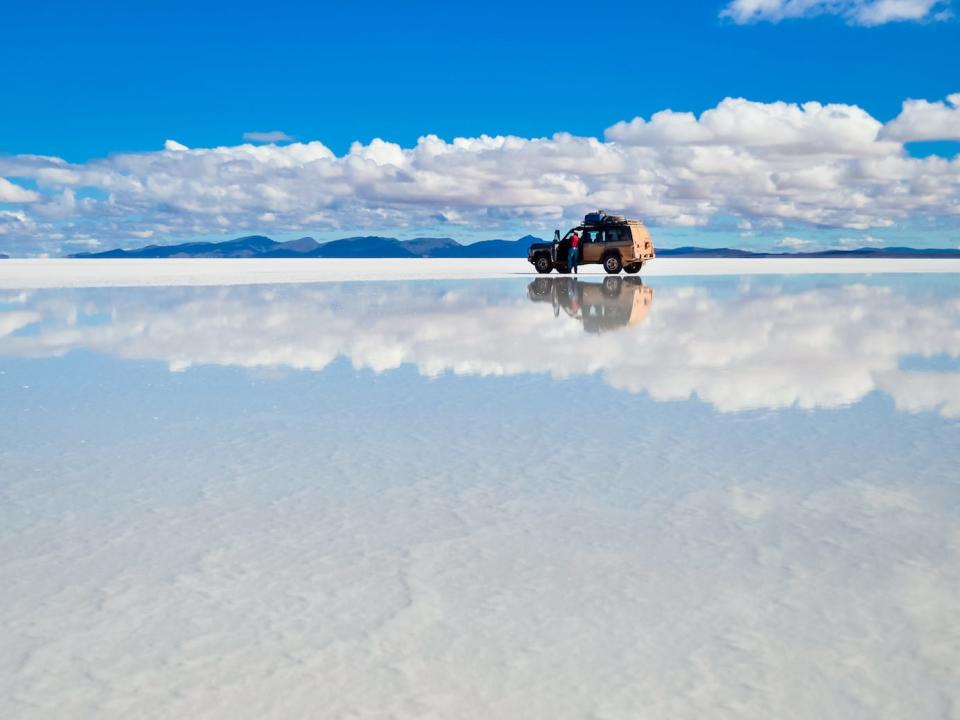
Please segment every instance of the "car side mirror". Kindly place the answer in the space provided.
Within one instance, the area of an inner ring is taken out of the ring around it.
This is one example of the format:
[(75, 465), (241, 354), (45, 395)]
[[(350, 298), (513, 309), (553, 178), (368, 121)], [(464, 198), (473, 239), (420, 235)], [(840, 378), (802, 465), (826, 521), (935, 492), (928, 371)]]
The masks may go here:
[(559, 229), (555, 229), (554, 236), (554, 240), (552, 240), (556, 243), (560, 243), (560, 234)]

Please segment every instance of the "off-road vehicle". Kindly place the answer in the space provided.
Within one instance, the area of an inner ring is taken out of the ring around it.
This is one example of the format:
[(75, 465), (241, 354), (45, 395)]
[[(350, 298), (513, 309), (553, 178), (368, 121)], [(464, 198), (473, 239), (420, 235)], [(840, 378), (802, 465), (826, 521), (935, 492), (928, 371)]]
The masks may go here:
[(645, 286), (639, 278), (606, 277), (602, 283), (585, 281), (573, 278), (544, 278), (535, 278), (528, 286), (528, 296), (531, 301), (552, 303), (555, 316), (559, 316), (561, 308), (569, 317), (579, 320), (587, 333), (598, 334), (635, 325), (643, 321), (649, 312), (653, 301), (653, 290)]
[(569, 230), (561, 239), (559, 230), (555, 231), (553, 243), (532, 243), (528, 250), (528, 260), (539, 273), (546, 274), (555, 269), (562, 273), (569, 273), (568, 256), (573, 233), (577, 232), (581, 239), (579, 265), (602, 264), (607, 273), (616, 274), (623, 270), (628, 273), (638, 273), (645, 262), (655, 256), (652, 240), (649, 232), (642, 222), (600, 212), (586, 214), (583, 224)]

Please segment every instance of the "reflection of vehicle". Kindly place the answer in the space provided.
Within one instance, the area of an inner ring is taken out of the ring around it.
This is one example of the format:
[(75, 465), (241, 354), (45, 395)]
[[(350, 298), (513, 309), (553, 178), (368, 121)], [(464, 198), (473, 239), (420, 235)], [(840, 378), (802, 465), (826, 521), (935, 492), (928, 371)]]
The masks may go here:
[(552, 302), (556, 316), (561, 308), (571, 317), (581, 320), (586, 332), (599, 333), (637, 324), (647, 316), (653, 301), (653, 290), (645, 286), (639, 278), (605, 277), (602, 283), (583, 281), (571, 278), (537, 278), (528, 285), (528, 298), (535, 302)]
[(561, 239), (559, 230), (555, 231), (553, 243), (533, 243), (528, 250), (528, 261), (532, 263), (538, 272), (545, 274), (556, 268), (561, 273), (569, 273), (568, 258), (572, 234), (576, 231), (581, 239), (581, 250), (579, 264), (602, 264), (607, 273), (616, 274), (622, 269), (629, 273), (638, 273), (644, 262), (656, 256), (649, 231), (640, 221), (626, 219), (620, 216), (607, 215), (599, 211), (585, 215), (584, 223), (570, 230)]

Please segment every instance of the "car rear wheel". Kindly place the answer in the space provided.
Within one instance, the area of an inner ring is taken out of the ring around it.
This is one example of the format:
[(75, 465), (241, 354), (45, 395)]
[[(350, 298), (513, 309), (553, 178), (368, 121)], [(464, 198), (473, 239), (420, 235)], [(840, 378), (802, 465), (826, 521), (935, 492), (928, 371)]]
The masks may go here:
[(610, 298), (615, 298), (619, 296), (622, 290), (623, 279), (619, 277), (609, 277), (603, 279), (602, 287), (602, 291), (605, 297)]
[(642, 263), (633, 263), (635, 264), (625, 265), (624, 267), (624, 271), (629, 274), (635, 274), (639, 272), (642, 266)]
[(621, 257), (617, 254), (612, 254), (605, 257), (603, 263), (603, 267), (608, 274), (616, 274), (620, 272), (622, 268), (622, 262)]
[(541, 255), (535, 258), (535, 267), (537, 272), (541, 274), (547, 274), (551, 272), (552, 268), (552, 264), (549, 257), (545, 255)]

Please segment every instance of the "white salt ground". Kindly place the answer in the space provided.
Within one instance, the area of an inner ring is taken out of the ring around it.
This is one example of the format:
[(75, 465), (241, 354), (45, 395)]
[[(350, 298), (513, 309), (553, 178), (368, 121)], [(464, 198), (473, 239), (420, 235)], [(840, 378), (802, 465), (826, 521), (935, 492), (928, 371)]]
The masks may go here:
[[(0, 718), (22, 720), (99, 719), (570, 720), (862, 720), (960, 717), (960, 429), (951, 371), (900, 368), (905, 356), (960, 357), (960, 306), (955, 296), (865, 285), (789, 289), (732, 282), (714, 294), (694, 285), (659, 289), (646, 322), (608, 334), (588, 336), (577, 322), (527, 299), (490, 301), (481, 288), (323, 286), (62, 292), (31, 291), (12, 297), (0, 357)], [(924, 390), (895, 391), (920, 374)]]
[[(485, 279), (537, 274), (525, 259), (267, 259), (166, 259), (126, 260), (29, 259), (0, 261), (0, 289), (71, 287), (103, 287), (327, 282), (337, 281), (439, 279)], [(643, 268), (642, 277), (778, 274), (960, 273), (960, 259), (736, 259), (691, 259), (657, 258)], [(583, 267), (583, 275), (603, 275), (602, 267), (594, 265)]]
[[(164, 435), (114, 438), (107, 449), (63, 443), (47, 461), (32, 453), (8, 455), (0, 545), (0, 716), (22, 720), (144, 718), (522, 719), (789, 720), (832, 718), (955, 718), (960, 698), (960, 548), (956, 486), (946, 479), (951, 458), (927, 453), (957, 434), (939, 431), (925, 444), (923, 422), (884, 422), (878, 433), (894, 450), (858, 464), (857, 454), (832, 444), (846, 424), (865, 429), (863, 415), (774, 426), (754, 418), (755, 440), (745, 443), (708, 413), (682, 413), (660, 420), (667, 437), (635, 441), (628, 456), (601, 438), (589, 450), (563, 446), (547, 457), (530, 441), (545, 428), (498, 421), (493, 415), (424, 408), (402, 414), (417, 433), (391, 431), (362, 409), (339, 408), (343, 429), (312, 428), (307, 416), (240, 418), (209, 429), (196, 422), (164, 423)], [(615, 413), (577, 406), (576, 415), (586, 428), (615, 421)]]

